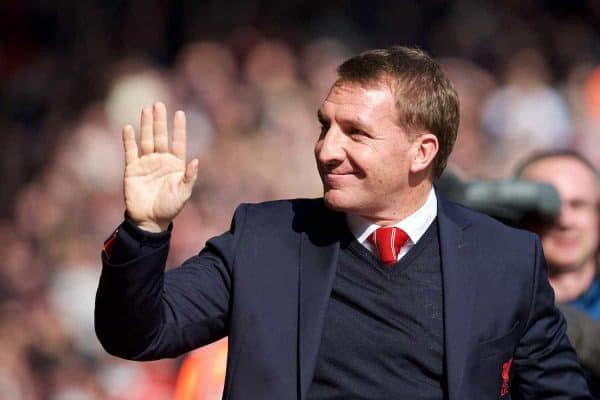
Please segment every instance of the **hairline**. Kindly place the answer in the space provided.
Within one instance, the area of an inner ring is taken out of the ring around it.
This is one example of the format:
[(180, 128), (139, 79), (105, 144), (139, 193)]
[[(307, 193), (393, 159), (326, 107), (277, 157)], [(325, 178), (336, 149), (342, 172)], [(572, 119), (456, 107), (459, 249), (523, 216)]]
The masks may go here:
[(340, 86), (345, 84), (358, 85), (365, 89), (373, 89), (384, 88), (390, 91), (394, 102), (395, 124), (403, 130), (409, 140), (414, 141), (421, 131), (426, 131), (426, 128), (422, 126), (413, 126), (405, 121), (406, 116), (401, 113), (399, 101), (405, 96), (400, 95), (402, 82), (400, 77), (393, 76), (392, 74), (383, 71), (374, 76), (360, 79), (351, 79), (342, 77), (338, 77), (333, 86)]
[(564, 150), (543, 151), (535, 154), (525, 160), (519, 164), (514, 175), (517, 178), (527, 179), (526, 171), (537, 163), (555, 159), (568, 159), (576, 161), (592, 174), (596, 184), (596, 188), (598, 205), (600, 208), (600, 171), (596, 168), (592, 162), (582, 155), (575, 151), (566, 149)]

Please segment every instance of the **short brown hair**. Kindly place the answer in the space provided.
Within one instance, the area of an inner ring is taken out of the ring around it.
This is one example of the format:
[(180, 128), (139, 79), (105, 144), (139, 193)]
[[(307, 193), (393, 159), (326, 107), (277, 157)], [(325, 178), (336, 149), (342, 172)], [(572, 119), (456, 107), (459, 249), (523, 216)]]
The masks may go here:
[(459, 122), (459, 103), (456, 91), (438, 63), (422, 50), (398, 46), (388, 48), (370, 50), (348, 59), (338, 67), (339, 82), (352, 82), (366, 85), (389, 80), (396, 97), (396, 106), (400, 119), (399, 124), (409, 131), (413, 129), (423, 129), (435, 135), (439, 143), (439, 150), (433, 162), (433, 177), (437, 178), (442, 174), (456, 139)]

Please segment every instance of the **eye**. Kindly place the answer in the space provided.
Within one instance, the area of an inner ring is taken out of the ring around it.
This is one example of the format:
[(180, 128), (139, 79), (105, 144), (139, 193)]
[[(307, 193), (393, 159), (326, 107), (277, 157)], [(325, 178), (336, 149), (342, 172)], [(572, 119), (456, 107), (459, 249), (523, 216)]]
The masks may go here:
[(355, 138), (366, 137), (368, 136), (366, 132), (362, 130), (357, 128), (351, 127), (348, 131), (348, 135)]
[(593, 203), (580, 199), (576, 199), (571, 201), (567, 204), (575, 211), (584, 211), (593, 210), (595, 207)]

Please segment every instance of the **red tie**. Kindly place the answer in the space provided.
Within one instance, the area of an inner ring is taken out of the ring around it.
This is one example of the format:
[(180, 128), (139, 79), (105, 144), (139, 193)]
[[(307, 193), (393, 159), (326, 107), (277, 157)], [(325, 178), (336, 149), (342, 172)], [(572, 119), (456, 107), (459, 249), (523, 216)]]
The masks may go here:
[(397, 258), (401, 247), (405, 244), (408, 239), (408, 235), (401, 229), (396, 227), (380, 227), (370, 235), (368, 239), (376, 247), (381, 261), (388, 266), (392, 266), (397, 262)]

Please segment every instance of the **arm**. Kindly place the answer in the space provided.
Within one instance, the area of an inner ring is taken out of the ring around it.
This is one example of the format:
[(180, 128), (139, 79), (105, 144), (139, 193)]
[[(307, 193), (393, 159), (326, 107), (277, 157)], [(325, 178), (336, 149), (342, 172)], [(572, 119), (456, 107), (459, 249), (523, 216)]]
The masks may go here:
[(114, 247), (113, 257), (103, 254), (103, 267), (96, 298), (95, 325), (98, 338), (109, 353), (128, 359), (145, 360), (177, 356), (192, 349), (219, 339), (227, 335), (231, 281), (235, 250), (244, 222), (245, 211), (241, 206), (236, 213), (230, 230), (222, 235), (209, 240), (200, 254), (187, 260), (182, 266), (163, 273), (168, 251), (168, 240), (146, 244), (140, 255), (116, 265), (110, 260), (125, 251), (124, 247), (140, 247), (140, 239), (148, 236), (127, 220), (121, 226)]
[(547, 268), (539, 241), (536, 236), (535, 247), (535, 268), (532, 283), (532, 295), (529, 314), (524, 331), (514, 355), (514, 379), (512, 387), (513, 399), (570, 399), (591, 399), (583, 373), (577, 362), (575, 354), (566, 335), (566, 325), (563, 317), (554, 304), (554, 295), (547, 277)]
[(226, 335), (231, 257), (233, 251), (233, 225), (230, 232), (212, 240), (200, 254), (187, 262), (185, 266), (167, 274), (163, 273), (168, 251), (169, 233), (166, 229), (188, 200), (197, 174), (198, 160), (186, 164), (186, 137), (185, 114), (180, 111), (175, 114), (173, 125), (173, 139), (169, 148), (165, 104), (157, 103), (151, 108), (144, 108), (141, 114), (139, 147), (133, 129), (129, 124), (123, 128), (123, 136), (126, 164), (123, 184), (127, 218), (103, 252), (103, 268), (96, 300), (96, 328), (99, 339), (110, 353), (128, 358), (147, 359), (174, 356), (199, 345)]

